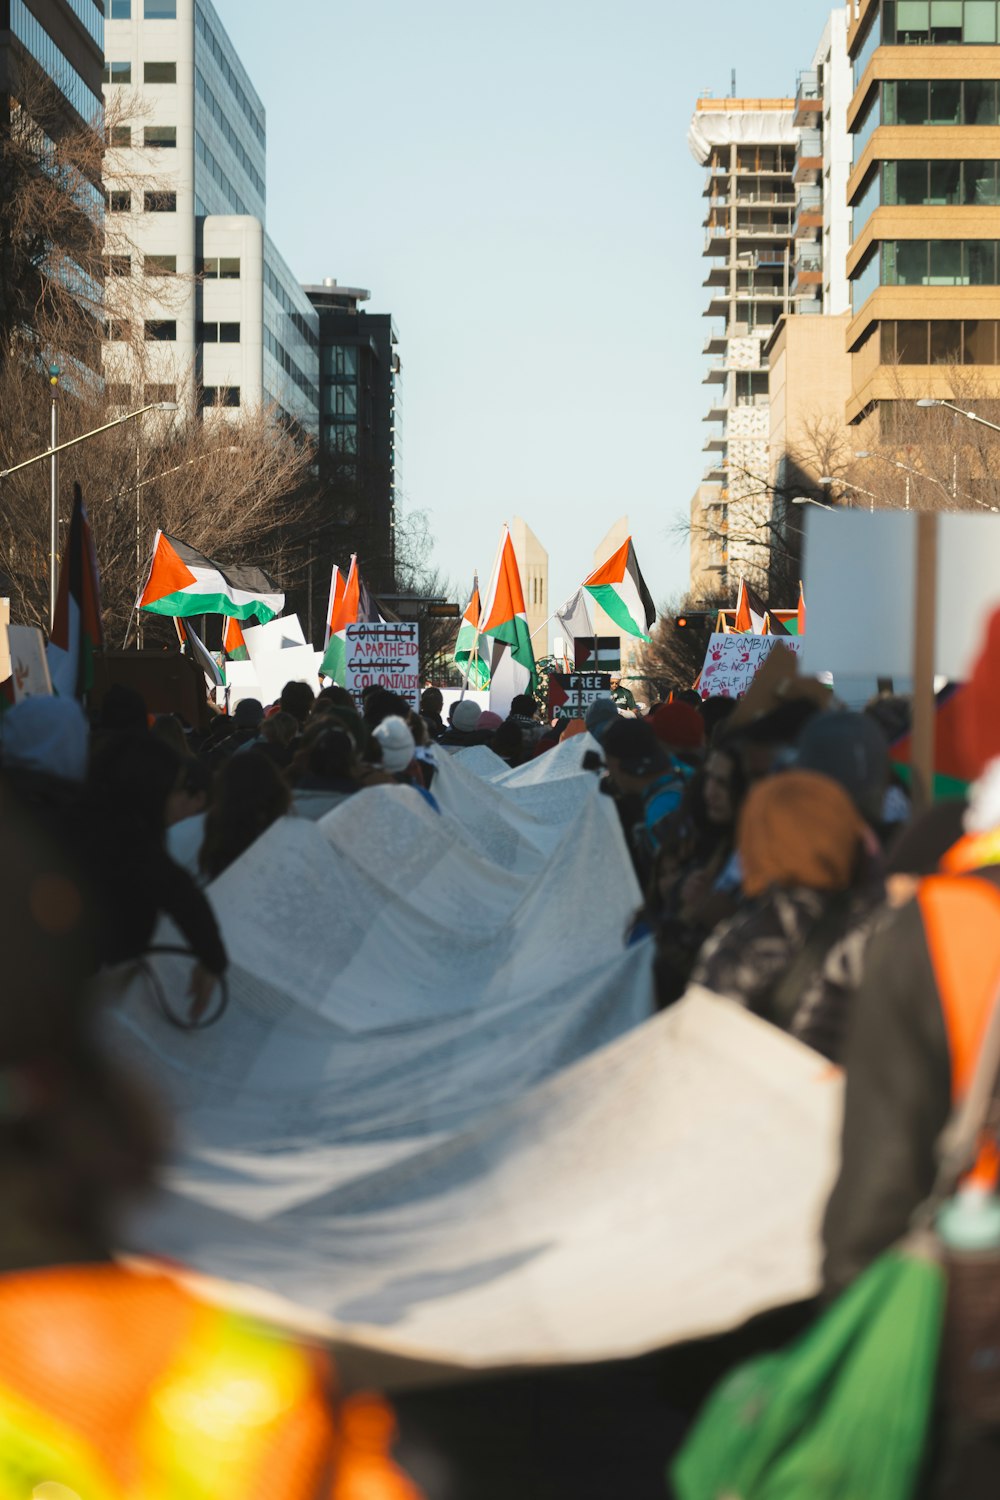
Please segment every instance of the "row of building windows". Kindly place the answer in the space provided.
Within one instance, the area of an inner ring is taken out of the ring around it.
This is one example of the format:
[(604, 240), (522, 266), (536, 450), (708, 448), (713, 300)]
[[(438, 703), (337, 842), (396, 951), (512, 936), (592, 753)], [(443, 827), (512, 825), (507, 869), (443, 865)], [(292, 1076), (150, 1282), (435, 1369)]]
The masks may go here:
[[(143, 193), (143, 211), (149, 213), (174, 213), (177, 208), (177, 192), (153, 190)], [(115, 190), (108, 193), (106, 197), (106, 206), (110, 213), (123, 213), (130, 212), (132, 208), (132, 194), (128, 191)]]
[(222, 76), (235, 98), (238, 105), (250, 124), (261, 145), (266, 147), (266, 133), (261, 111), (253, 104), (232, 67), (226, 51), (214, 33), (201, 6), (195, 5), (195, 23), (198, 34), (202, 37)]
[[(144, 20), (176, 20), (176, 0), (142, 0), (142, 14)], [(110, 20), (131, 20), (133, 12), (133, 0), (110, 0), (110, 8), (107, 15)], [(139, 0), (135, 0), (138, 7)]]
[(859, 161), (875, 129), (882, 125), (962, 125), (995, 126), (1000, 124), (1000, 82), (993, 80), (900, 80), (883, 82), (874, 89), (867, 105), (854, 126), (854, 164)]
[(922, 365), (935, 364), (996, 365), (998, 361), (997, 344), (998, 322), (990, 320), (908, 320), (880, 324), (881, 362)]
[[(198, 322), (196, 338), (199, 343), (216, 343), (239, 344), (241, 333), (240, 322)], [(177, 335), (177, 320), (154, 319), (144, 321), (144, 340), (149, 341), (160, 341), (175, 342)], [(130, 341), (132, 334), (131, 323), (123, 320), (108, 320), (105, 329), (105, 337), (111, 341)]]
[(230, 205), (237, 214), (256, 217), (233, 186), (223, 168), (217, 160), (200, 133), (196, 133), (195, 145), (196, 155), (228, 200)]
[(265, 324), (264, 331), (264, 346), (301, 392), (308, 397), (315, 407), (319, 406), (320, 395), (317, 387), (301, 370), (270, 329)]
[(240, 279), (241, 271), (240, 257), (207, 257), (202, 260), (200, 267), (200, 274), (206, 279)]
[(852, 284), (852, 307), (856, 313), (879, 285), (929, 286), (1000, 286), (999, 242), (992, 240), (903, 240), (880, 242), (865, 260)]
[(103, 53), (104, 47), (104, 16), (98, 7), (95, 0), (69, 0), (70, 7), (95, 42)]
[(81, 118), (88, 122), (98, 117), (102, 108), (102, 100), (93, 93), (85, 80), (28, 9), (23, 0), (10, 0), (10, 25), (12, 33), (63, 95)]
[(358, 370), (358, 350), (353, 346), (325, 345), (321, 351), (321, 371), (324, 376), (339, 378), (356, 378)]
[(318, 335), (308, 321), (296, 307), (291, 298), (269, 264), (265, 263), (264, 274), (265, 283), (283, 310), (291, 319), (294, 327), (313, 349), (317, 349), (319, 344)]
[[(143, 63), (143, 83), (147, 85), (177, 84), (177, 62), (156, 61)], [(105, 84), (127, 85), (132, 83), (132, 61), (112, 61), (106, 60), (102, 77)]]
[(199, 322), (197, 326), (197, 342), (202, 343), (218, 343), (239, 344), (241, 336), (241, 326), (239, 322)]
[[(177, 126), (145, 126), (143, 130), (143, 146), (152, 149), (175, 149), (177, 144)], [(107, 144), (113, 148), (129, 148), (132, 144), (132, 132), (129, 126), (113, 126), (107, 133)]]
[[(241, 272), (240, 257), (209, 257), (203, 259), (199, 267), (199, 273), (205, 280), (220, 279), (239, 280)], [(143, 260), (143, 269), (146, 274), (159, 276), (177, 274), (177, 255), (159, 255), (147, 254)], [(111, 255), (106, 258), (107, 274), (111, 276), (131, 276), (132, 262), (130, 255)]]
[(358, 405), (356, 385), (339, 384), (341, 385), (324, 385), (323, 390), (322, 411), (328, 415), (353, 419), (357, 417)]
[(176, 384), (146, 384), (143, 389), (141, 403), (137, 393), (129, 383), (109, 381), (105, 386), (105, 393), (110, 405), (118, 407), (132, 407), (137, 403), (147, 405), (162, 401), (176, 401)]
[(853, 231), (856, 239), (873, 211), (880, 206), (994, 206), (1000, 203), (1000, 160), (957, 161), (937, 160), (907, 160), (881, 162), (868, 179), (854, 210)]
[(875, 50), (881, 45), (994, 45), (1000, 36), (1000, 5), (997, 0), (883, 0), (854, 57), (854, 87), (858, 86)]
[(260, 197), (265, 199), (266, 189), (264, 179), (256, 169), (222, 107), (215, 97), (205, 80), (200, 70), (196, 66), (195, 73), (196, 91), (224, 136)]
[(323, 446), (326, 451), (340, 455), (353, 456), (358, 453), (358, 434), (356, 425), (328, 421), (323, 423)]

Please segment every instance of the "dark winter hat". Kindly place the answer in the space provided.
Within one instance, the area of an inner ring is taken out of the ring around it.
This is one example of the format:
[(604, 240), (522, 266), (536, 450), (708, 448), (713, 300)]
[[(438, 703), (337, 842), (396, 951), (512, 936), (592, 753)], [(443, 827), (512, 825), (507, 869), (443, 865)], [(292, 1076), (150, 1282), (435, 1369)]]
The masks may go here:
[(610, 697), (596, 698), (588, 707), (585, 716), (585, 722), (587, 730), (602, 743), (606, 732), (620, 717), (616, 706)]
[(256, 728), (262, 721), (264, 717), (264, 711), (261, 702), (255, 698), (244, 698), (237, 705), (233, 713), (233, 721), (239, 728)]
[(881, 822), (883, 801), (889, 777), (889, 758), (887, 740), (876, 722), (866, 714), (844, 711), (817, 713), (806, 726), (799, 742), (797, 762), (800, 769), (819, 772), (838, 782), (848, 793), (866, 821), (873, 825)]
[(668, 753), (651, 728), (642, 721), (620, 717), (618, 722), (611, 725), (603, 737), (602, 743), (606, 755), (619, 761), (623, 770), (630, 774), (638, 776), (650, 775), (668, 768), (670, 764)]
[(647, 722), (659, 740), (669, 748), (684, 751), (696, 751), (703, 748), (705, 741), (705, 731), (704, 722), (699, 711), (688, 703), (676, 702), (662, 706), (649, 716)]

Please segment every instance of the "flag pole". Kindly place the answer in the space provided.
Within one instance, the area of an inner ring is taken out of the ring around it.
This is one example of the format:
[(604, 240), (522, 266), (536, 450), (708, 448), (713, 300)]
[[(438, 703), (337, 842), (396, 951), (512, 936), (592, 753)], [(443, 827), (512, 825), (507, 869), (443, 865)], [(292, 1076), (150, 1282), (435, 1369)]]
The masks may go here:
[[(490, 608), (495, 597), (500, 568), (502, 563), (505, 538), (509, 531), (509, 525), (504, 524), (486, 598)], [(473, 645), (473, 656), (478, 656), (478, 641), (482, 633), (482, 623), (487, 614), (487, 606), (481, 598), (479, 620), (476, 627)], [(468, 673), (464, 679), (459, 701), (462, 702), (468, 689)]]

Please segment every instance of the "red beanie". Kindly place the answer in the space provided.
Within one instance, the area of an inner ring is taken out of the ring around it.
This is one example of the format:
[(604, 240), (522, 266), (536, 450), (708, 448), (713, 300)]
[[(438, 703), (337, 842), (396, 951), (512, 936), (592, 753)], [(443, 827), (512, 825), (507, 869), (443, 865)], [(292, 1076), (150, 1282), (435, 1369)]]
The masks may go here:
[(960, 754), (969, 779), (976, 779), (990, 761), (1000, 756), (1000, 608), (990, 618), (984, 643), (967, 687), (962, 694), (959, 715), (960, 737)]
[(705, 744), (704, 722), (698, 710), (688, 703), (678, 702), (661, 706), (648, 718), (647, 722), (659, 740), (670, 749), (687, 751), (700, 750)]

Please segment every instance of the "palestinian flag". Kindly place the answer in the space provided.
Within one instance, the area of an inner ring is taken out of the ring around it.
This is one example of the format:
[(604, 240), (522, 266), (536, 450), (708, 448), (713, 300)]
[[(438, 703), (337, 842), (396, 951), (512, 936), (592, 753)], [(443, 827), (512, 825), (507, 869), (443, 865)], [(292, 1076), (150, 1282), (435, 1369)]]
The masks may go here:
[(188, 653), (201, 667), (210, 685), (215, 688), (225, 688), (226, 683), (225, 675), (212, 654), (208, 650), (204, 643), (191, 625), (186, 623), (178, 617), (174, 617), (174, 626), (182, 646), (186, 647)]
[[(961, 798), (967, 794), (969, 783), (964, 746), (963, 698), (966, 685), (949, 684), (936, 697), (934, 731), (934, 773), (933, 796), (935, 801), (944, 798)], [(893, 743), (890, 749), (890, 761), (902, 778), (909, 785), (912, 751), (912, 731), (907, 731)]]
[(468, 686), (478, 691), (489, 687), (490, 675), (488, 644), (481, 640), (479, 628), (481, 613), (481, 603), (477, 575), (474, 579), (473, 592), (461, 623), (456, 642), (453, 659), (465, 678)]
[(734, 632), (761, 635), (767, 634), (768, 624), (768, 608), (757, 594), (747, 585), (745, 579), (741, 579), (736, 609), (734, 628)]
[(346, 578), (335, 563), (332, 570), (330, 591), (324, 637), (324, 651), (327, 649), (333, 627), (332, 623), (337, 609), (343, 599), (346, 587)]
[(54, 691), (59, 696), (81, 698), (93, 685), (93, 654), (103, 646), (99, 581), (95, 549), (79, 484), (75, 484), (73, 508), (66, 548), (60, 571), (55, 610), (47, 652), (49, 669)]
[[(538, 681), (518, 566), (508, 527), (504, 526), (492, 580), (479, 624), (479, 635), (490, 637), (493, 643), (490, 671), (491, 710), (506, 716), (512, 698), (519, 694), (533, 691)], [(498, 670), (503, 669), (498, 683)], [(494, 693), (498, 703), (494, 707)]]
[(621, 673), (621, 638), (616, 636), (603, 637), (581, 636), (574, 640), (575, 666), (576, 671), (610, 673)]
[(804, 637), (806, 633), (806, 626), (807, 612), (803, 585), (800, 580), (800, 591), (797, 612), (797, 635)]
[(359, 615), (360, 589), (356, 555), (352, 555), (347, 576), (343, 581), (343, 590), (338, 594), (335, 580), (331, 590), (332, 600), (330, 616), (328, 621), (329, 635), (325, 653), (318, 674), (328, 678), (342, 686), (346, 686), (346, 673), (347, 659), (345, 631), (348, 625), (357, 623)]
[(638, 565), (632, 540), (630, 536), (611, 558), (584, 580), (584, 588), (623, 632), (646, 641), (650, 639), (649, 632), (656, 618), (656, 610)]
[(231, 661), (244, 661), (250, 657), (239, 621), (231, 617), (227, 620), (223, 643), (223, 647), (227, 657)]
[(264, 625), (283, 610), (285, 596), (262, 570), (251, 567), (224, 567), (179, 540), (157, 531), (150, 569), (137, 607), (167, 617), (186, 617), (207, 614), (220, 614), (245, 621), (254, 615)]

